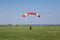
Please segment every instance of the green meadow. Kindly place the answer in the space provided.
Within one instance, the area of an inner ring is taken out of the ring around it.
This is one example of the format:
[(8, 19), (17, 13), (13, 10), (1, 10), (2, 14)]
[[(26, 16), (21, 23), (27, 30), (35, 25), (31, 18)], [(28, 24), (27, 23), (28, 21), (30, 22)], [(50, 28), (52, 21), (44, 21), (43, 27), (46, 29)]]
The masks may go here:
[(0, 26), (0, 40), (60, 40), (60, 26), (32, 26), (32, 30), (29, 30), (29, 26)]

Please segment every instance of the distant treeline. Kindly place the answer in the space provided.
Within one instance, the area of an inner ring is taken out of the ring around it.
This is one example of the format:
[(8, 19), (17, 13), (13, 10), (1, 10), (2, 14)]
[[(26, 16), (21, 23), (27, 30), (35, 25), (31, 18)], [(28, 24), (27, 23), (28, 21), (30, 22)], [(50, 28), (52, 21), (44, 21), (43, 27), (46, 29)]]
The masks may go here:
[(9, 25), (0, 25), (1, 26), (60, 26), (60, 24), (31, 24), (19, 25), (15, 24), (17, 25), (7, 24)]

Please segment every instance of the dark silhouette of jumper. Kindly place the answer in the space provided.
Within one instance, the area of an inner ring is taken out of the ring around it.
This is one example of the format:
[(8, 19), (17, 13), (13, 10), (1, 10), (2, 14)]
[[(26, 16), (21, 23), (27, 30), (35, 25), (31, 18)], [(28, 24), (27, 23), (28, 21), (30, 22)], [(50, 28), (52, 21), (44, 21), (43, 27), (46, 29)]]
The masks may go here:
[(30, 26), (30, 31), (32, 28), (32, 26)]

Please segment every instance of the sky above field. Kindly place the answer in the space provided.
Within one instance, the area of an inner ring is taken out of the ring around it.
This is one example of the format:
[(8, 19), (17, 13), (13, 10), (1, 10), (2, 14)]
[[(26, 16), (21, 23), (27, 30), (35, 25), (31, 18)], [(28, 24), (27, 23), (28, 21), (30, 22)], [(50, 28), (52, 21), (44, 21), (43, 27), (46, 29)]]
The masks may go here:
[[(0, 0), (0, 24), (60, 24), (60, 0)], [(25, 18), (22, 17), (23, 14), (27, 12), (33, 11), (36, 12), (42, 16), (39, 18), (35, 16), (31, 15)]]

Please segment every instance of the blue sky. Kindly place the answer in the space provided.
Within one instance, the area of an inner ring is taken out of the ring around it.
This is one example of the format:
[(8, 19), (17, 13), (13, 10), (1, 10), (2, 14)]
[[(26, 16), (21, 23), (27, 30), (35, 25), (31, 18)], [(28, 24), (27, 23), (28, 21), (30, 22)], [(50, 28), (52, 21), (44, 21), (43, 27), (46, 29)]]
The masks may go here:
[[(0, 24), (60, 24), (60, 0), (0, 0)], [(41, 16), (40, 18), (37, 17), (32, 15), (31, 17), (31, 15), (29, 16), (24, 19), (22, 16), (24, 13), (29, 12), (32, 11), (39, 13)]]

